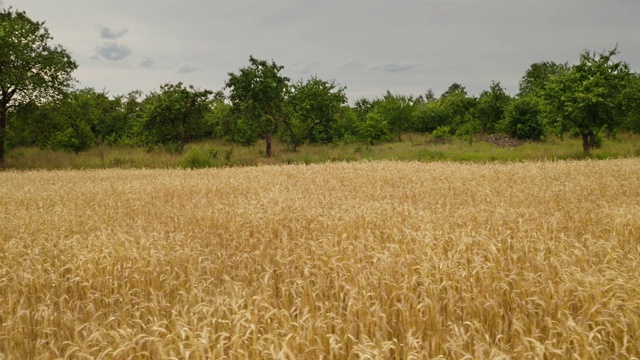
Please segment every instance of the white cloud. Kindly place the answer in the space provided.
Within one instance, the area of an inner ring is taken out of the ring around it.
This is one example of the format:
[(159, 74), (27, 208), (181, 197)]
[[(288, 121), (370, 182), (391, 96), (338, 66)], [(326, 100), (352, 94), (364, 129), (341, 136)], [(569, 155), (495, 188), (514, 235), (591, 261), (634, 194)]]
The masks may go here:
[(105, 59), (113, 61), (118, 61), (123, 59), (130, 55), (132, 51), (129, 47), (123, 44), (118, 44), (114, 42), (108, 42), (101, 46), (96, 49), (97, 55)]
[(111, 29), (108, 27), (102, 27), (100, 30), (100, 34), (101, 38), (106, 39), (116, 39), (120, 37), (121, 37), (128, 32), (128, 28), (123, 28), (115, 31)]

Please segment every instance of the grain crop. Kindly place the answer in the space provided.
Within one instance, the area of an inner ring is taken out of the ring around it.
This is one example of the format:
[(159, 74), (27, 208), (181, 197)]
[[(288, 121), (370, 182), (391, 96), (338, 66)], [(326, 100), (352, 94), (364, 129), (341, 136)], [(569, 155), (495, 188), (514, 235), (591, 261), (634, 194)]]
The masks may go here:
[(640, 159), (479, 164), (396, 162), (391, 161), (192, 170), (115, 170), (0, 172), (0, 359), (157, 359), (168, 358), (193, 359), (423, 359), (506, 358), (529, 359), (631, 359), (640, 357)]

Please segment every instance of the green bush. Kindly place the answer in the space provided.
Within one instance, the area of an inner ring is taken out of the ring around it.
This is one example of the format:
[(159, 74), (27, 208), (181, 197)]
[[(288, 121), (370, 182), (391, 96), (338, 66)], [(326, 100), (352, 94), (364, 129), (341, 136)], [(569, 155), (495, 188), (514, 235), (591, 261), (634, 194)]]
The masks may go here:
[(513, 101), (507, 109), (505, 113), (505, 118), (500, 127), (502, 131), (515, 138), (523, 140), (527, 140), (540, 141), (545, 134), (544, 125), (542, 119), (542, 109), (536, 100), (525, 97)]
[(378, 112), (370, 112), (365, 118), (364, 122), (360, 123), (358, 127), (358, 136), (360, 140), (370, 144), (374, 144), (391, 140), (391, 135), (388, 123), (384, 119)]
[(201, 149), (195, 147), (190, 149), (184, 154), (183, 159), (181, 166), (184, 168), (196, 169), (210, 167), (211, 165), (211, 159), (209, 155), (204, 153)]
[(450, 138), (451, 136), (451, 130), (450, 126), (440, 126), (432, 132), (432, 134), (433, 138), (440, 141), (444, 141)]
[(91, 148), (93, 141), (93, 135), (88, 127), (80, 125), (81, 126), (76, 126), (76, 131), (72, 128), (68, 128), (64, 131), (58, 133), (54, 135), (50, 143), (50, 147), (53, 149), (72, 151), (77, 153)]

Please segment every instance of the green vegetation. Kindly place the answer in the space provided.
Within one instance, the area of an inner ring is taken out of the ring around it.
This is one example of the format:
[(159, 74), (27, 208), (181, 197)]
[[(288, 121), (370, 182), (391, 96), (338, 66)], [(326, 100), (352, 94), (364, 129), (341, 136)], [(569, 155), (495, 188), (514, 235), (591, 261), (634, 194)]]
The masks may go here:
[[(272, 158), (265, 158), (263, 145), (257, 143), (250, 146), (241, 146), (225, 140), (205, 140), (187, 144), (183, 153), (178, 153), (168, 148), (147, 149), (140, 147), (103, 145), (78, 153), (33, 147), (14, 149), (7, 154), (6, 167), (16, 169), (72, 169), (115, 168), (189, 168), (251, 166), (270, 164), (303, 164), (365, 160), (438, 161), (455, 161), (476, 162), (581, 159), (585, 157), (582, 151), (580, 138), (573, 137), (560, 140), (552, 135), (542, 142), (525, 142), (515, 146), (506, 146), (500, 141), (510, 139), (497, 137), (493, 139), (478, 135), (470, 145), (468, 140), (453, 137), (443, 140), (430, 135), (408, 133), (403, 135), (403, 142), (372, 144), (364, 143), (349, 143), (305, 146), (293, 153), (288, 143), (274, 140)], [(605, 140), (602, 148), (593, 150), (590, 157), (600, 159), (640, 156), (640, 135), (620, 134), (615, 139)]]
[(24, 12), (14, 11), (10, 8), (0, 10), (0, 167), (4, 161), (5, 143), (8, 137), (6, 131), (10, 111), (26, 104), (47, 102), (54, 102), (66, 93), (72, 81), (71, 73), (77, 68), (77, 64), (73, 61), (71, 57), (60, 45), (50, 45), (51, 36), (43, 23), (31, 20)]
[[(24, 13), (7, 9), (0, 13), (1, 48), (0, 73), (0, 165), (7, 149), (10, 159), (2, 166), (9, 167), (103, 167), (112, 166), (155, 167), (175, 166), (194, 167), (238, 165), (261, 163), (336, 161), (372, 158), (471, 160), (515, 160), (578, 156), (572, 149), (575, 136), (581, 139), (583, 156), (628, 156), (637, 154), (635, 149), (611, 149), (620, 133), (640, 134), (640, 76), (625, 63), (613, 60), (619, 49), (599, 53), (583, 51), (577, 65), (540, 62), (532, 64), (522, 77), (518, 94), (510, 96), (497, 80), (478, 96), (470, 95), (461, 83), (454, 83), (439, 97), (430, 90), (419, 96), (387, 93), (377, 99), (360, 98), (349, 104), (343, 85), (313, 77), (293, 83), (284, 74), (284, 67), (274, 62), (249, 57), (249, 65), (230, 73), (223, 90), (215, 92), (179, 83), (161, 85), (159, 90), (144, 94), (140, 91), (114, 96), (90, 88), (74, 89), (70, 87), (75, 63), (62, 47), (48, 45), (51, 38), (42, 23), (31, 21)], [(541, 142), (510, 149), (485, 148), (484, 139), (505, 139), (509, 147), (525, 141)], [(258, 141), (264, 141), (264, 147), (257, 152), (254, 147)], [(605, 143), (602, 138), (610, 140), (602, 151), (593, 151)], [(218, 150), (199, 149), (213, 146)], [(72, 161), (85, 158), (93, 161)], [(58, 155), (58, 150), (70, 153)]]

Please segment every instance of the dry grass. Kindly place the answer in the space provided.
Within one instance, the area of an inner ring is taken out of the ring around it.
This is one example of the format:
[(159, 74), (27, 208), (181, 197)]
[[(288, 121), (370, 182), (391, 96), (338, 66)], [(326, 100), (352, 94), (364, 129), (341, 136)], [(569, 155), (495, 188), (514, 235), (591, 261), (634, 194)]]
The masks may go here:
[(0, 359), (107, 358), (229, 358), (353, 359), (360, 358), (420, 359), (424, 358), (627, 359), (640, 357), (640, 159), (507, 164), (475, 164), (382, 162), (199, 170), (109, 170), (0, 173)]

